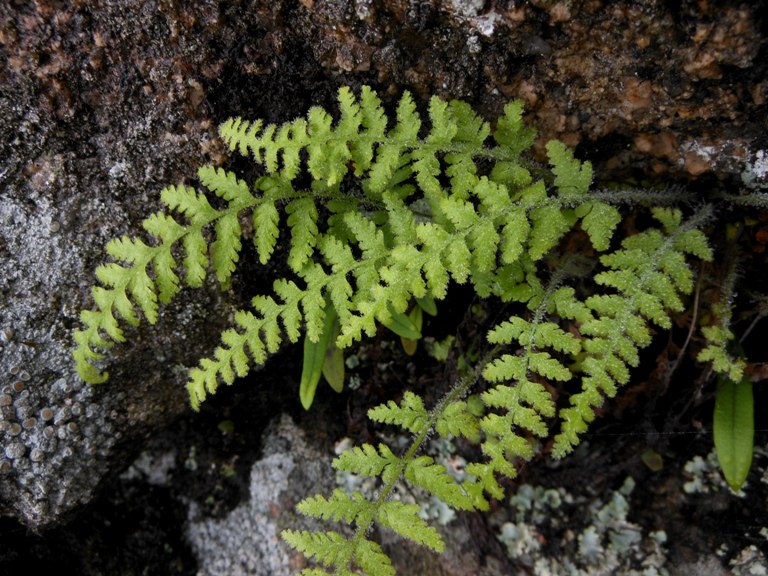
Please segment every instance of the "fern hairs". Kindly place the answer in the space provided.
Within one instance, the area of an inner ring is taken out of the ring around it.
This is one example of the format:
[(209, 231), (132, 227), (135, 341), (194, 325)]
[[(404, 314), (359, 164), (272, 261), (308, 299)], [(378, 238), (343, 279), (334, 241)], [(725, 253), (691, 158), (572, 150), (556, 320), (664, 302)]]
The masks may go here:
[[(406, 91), (390, 117), (375, 92), (364, 86), (357, 97), (348, 87), (339, 89), (337, 118), (317, 106), (304, 117), (279, 126), (234, 118), (221, 125), (220, 135), (229, 148), (254, 161), (261, 175), (249, 183), (231, 172), (208, 166), (197, 172), (204, 192), (185, 186), (168, 186), (160, 195), (167, 209), (144, 220), (147, 241), (125, 237), (111, 241), (106, 248), (113, 261), (97, 269), (98, 285), (93, 288), (94, 309), (83, 311), (74, 354), (80, 376), (89, 383), (105, 382), (104, 349), (129, 337), (123, 326), (157, 321), (159, 305), (171, 302), (183, 286), (200, 287), (210, 273), (226, 289), (241, 257), (244, 217), (252, 220), (255, 251), (261, 265), (285, 255), (290, 274), (274, 281), (270, 292), (253, 296), (250, 308), (239, 311), (216, 351), (189, 372), (188, 391), (192, 408), (288, 343), (305, 343), (300, 400), (310, 406), (325, 362), (343, 362), (343, 352), (384, 326), (408, 339), (420, 339), (421, 313), (436, 314), (452, 283), (468, 285), (477, 296), (504, 306), (505, 319), (487, 329), (484, 356), (430, 408), (411, 390), (368, 411), (372, 421), (397, 427), (412, 439), (402, 455), (385, 444), (363, 444), (337, 457), (334, 468), (377, 479), (378, 491), (371, 499), (358, 492), (311, 496), (297, 506), (304, 515), (350, 525), (345, 530), (285, 531), (282, 538), (317, 564), (301, 574), (395, 574), (390, 559), (372, 537), (372, 527), (387, 529), (439, 553), (445, 548), (438, 531), (418, 516), (418, 507), (392, 498), (394, 486), (401, 481), (424, 490), (458, 510), (488, 510), (490, 498), (503, 498), (502, 478), (515, 478), (518, 462), (533, 457), (545, 441), (553, 439), (552, 455), (562, 458), (575, 448), (605, 399), (627, 384), (654, 330), (671, 328), (670, 313), (683, 311), (695, 284), (691, 262), (713, 258), (702, 228), (712, 218), (706, 204), (686, 215), (676, 208), (648, 205), (652, 195), (592, 192), (592, 166), (576, 159), (565, 145), (554, 140), (546, 145), (548, 167), (526, 158), (536, 133), (523, 123), (521, 102), (510, 102), (493, 125), (479, 117), (466, 102), (430, 99), (426, 123)], [(467, 465), (465, 478), (458, 480), (420, 449), (431, 434), (463, 438), (481, 448), (481, 458)], [(628, 201), (646, 203), (649, 227), (626, 235), (618, 205)], [(560, 248), (571, 237), (594, 264), (587, 282)], [(727, 340), (713, 338), (709, 356), (721, 358)], [(284, 253), (275, 249), (281, 229), (288, 234)], [(343, 387), (343, 376), (325, 376), (335, 389)], [(559, 401), (549, 383), (565, 392)], [(208, 199), (210, 193), (221, 199), (214, 208)]]

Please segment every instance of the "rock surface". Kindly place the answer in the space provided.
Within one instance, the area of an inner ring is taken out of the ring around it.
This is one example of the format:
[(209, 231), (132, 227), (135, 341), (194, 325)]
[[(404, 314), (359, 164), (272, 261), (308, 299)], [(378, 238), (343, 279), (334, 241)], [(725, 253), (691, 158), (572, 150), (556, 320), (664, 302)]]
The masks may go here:
[(253, 465), (250, 473), (249, 498), (221, 519), (212, 519), (202, 515), (196, 505), (190, 505), (190, 519), (187, 532), (190, 543), (199, 562), (200, 572), (213, 576), (289, 576), (300, 566), (300, 556), (281, 540), (280, 535), (288, 517), (296, 518), (292, 511), (297, 495), (318, 491), (329, 492), (333, 485), (333, 473), (327, 451), (320, 450), (320, 446), (309, 444), (304, 434), (288, 416), (283, 416), (265, 431), (263, 457)]
[[(157, 206), (158, 189), (163, 182), (194, 173), (194, 165), (201, 161), (207, 130), (185, 80), (172, 76), (184, 47), (167, 45), (163, 58), (143, 73), (156, 76), (154, 84), (165, 96), (160, 99), (146, 95), (137, 59), (143, 60), (141, 38), (153, 34), (165, 38), (151, 26), (158, 16), (130, 5), (105, 5), (104, 10), (91, 12), (84, 5), (62, 6), (44, 3), (15, 5), (0, 16), (2, 54), (7, 65), (0, 69), (0, 155), (3, 164), (0, 179), (0, 281), (2, 348), (2, 453), (0, 457), (0, 510), (14, 515), (30, 527), (39, 528), (59, 521), (78, 505), (88, 502), (109, 470), (123, 467), (137, 440), (186, 409), (182, 373), (172, 367), (195, 362), (187, 341), (199, 342), (198, 352), (216, 341), (202, 321), (209, 309), (219, 308), (226, 315), (227, 306), (214, 291), (182, 302), (150, 341), (118, 350), (114, 386), (101, 389), (85, 386), (75, 374), (71, 360), (72, 332), (78, 325), (79, 308), (90, 306), (88, 291), (95, 265), (101, 260), (106, 239), (135, 230), (141, 219)], [(151, 339), (135, 334), (134, 342)]]
[[(70, 353), (79, 310), (90, 305), (89, 289), (107, 239), (139, 231), (141, 220), (158, 207), (159, 190), (168, 183), (193, 182), (196, 167), (204, 162), (222, 163), (227, 159), (215, 136), (215, 124), (234, 114), (280, 121), (298, 115), (315, 103), (331, 108), (338, 85), (371, 84), (391, 103), (407, 88), (423, 101), (430, 95), (466, 99), (491, 118), (510, 98), (522, 98), (539, 135), (537, 150), (552, 137), (577, 147), (577, 155), (592, 160), (601, 179), (613, 180), (631, 176), (661, 178), (668, 182), (697, 182), (704, 190), (715, 180), (737, 188), (764, 189), (768, 183), (766, 4), (687, 2), (553, 2), (306, 0), (299, 2), (180, 2), (120, 0), (9, 2), (0, 15), (0, 273), (0, 513), (34, 530), (56, 527), (86, 507), (144, 449), (147, 438), (163, 435), (172, 421), (188, 411), (184, 369), (212, 350), (232, 311), (243, 305), (262, 273), (247, 264), (231, 292), (221, 295), (213, 285), (190, 292), (164, 311), (159, 324), (132, 332), (132, 345), (116, 347), (110, 355), (111, 383), (99, 389), (83, 385), (74, 373)], [(214, 526), (200, 517), (190, 525), (191, 541), (203, 551), (200, 535)], [(241, 509), (266, 515), (262, 501)], [(290, 468), (290, 456), (264, 450), (278, 460)]]

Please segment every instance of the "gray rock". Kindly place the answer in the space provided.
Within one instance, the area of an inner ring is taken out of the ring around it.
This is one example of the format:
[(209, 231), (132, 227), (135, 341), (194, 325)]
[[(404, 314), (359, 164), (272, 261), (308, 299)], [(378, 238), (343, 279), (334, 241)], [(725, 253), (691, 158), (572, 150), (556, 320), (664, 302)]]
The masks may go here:
[[(99, 389), (84, 384), (76, 374), (71, 356), (71, 327), (77, 326), (77, 308), (86, 304), (84, 291), (92, 277), (85, 256), (101, 249), (93, 244), (101, 239), (78, 242), (78, 230), (71, 226), (53, 227), (52, 223), (64, 220), (61, 211), (46, 193), (36, 195), (12, 186), (5, 188), (0, 210), (0, 245), (8, 256), (0, 261), (0, 293), (5, 304), (0, 313), (0, 328), (5, 336), (0, 346), (0, 437), (3, 448), (0, 458), (0, 510), (15, 515), (34, 528), (54, 522), (78, 504), (87, 502), (104, 474), (121, 459), (115, 448), (186, 408), (183, 390), (184, 372), (173, 370), (174, 364), (194, 361), (183, 355), (184, 337), (173, 344), (175, 329), (172, 323), (162, 322), (158, 336), (168, 343), (161, 353), (128, 346), (121, 351), (124, 359), (134, 357), (116, 370), (112, 383)], [(78, 216), (89, 221), (105, 221), (108, 217), (106, 203), (81, 206)], [(181, 323), (190, 324), (204, 316), (204, 306), (180, 305)]]
[[(188, 407), (184, 390), (185, 372), (176, 367), (192, 364), (216, 344), (216, 322), (206, 326), (209, 309), (220, 309), (222, 323), (231, 309), (213, 290), (185, 294), (150, 333), (146, 325), (129, 333), (134, 344), (114, 348), (111, 384), (98, 388), (85, 385), (75, 372), (71, 356), (73, 331), (79, 327), (79, 309), (91, 307), (90, 290), (96, 266), (105, 260), (104, 245), (109, 238), (138, 231), (141, 220), (157, 209), (160, 187), (193, 172), (202, 161), (200, 113), (180, 114), (188, 93), (167, 91), (168, 99), (125, 98), (125, 81), (141, 82), (137, 70), (117, 74), (121, 59), (127, 59), (141, 30), (149, 28), (150, 13), (140, 12), (128, 3), (107, 5), (101, 11), (69, 10), (51, 18), (40, 5), (18, 4), (0, 14), (1, 50), (13, 63), (0, 71), (0, 413), (0, 511), (35, 529), (56, 524), (79, 505), (89, 502), (105, 475), (124, 466), (136, 449), (136, 443)], [(115, 38), (110, 60), (103, 57), (104, 36)], [(182, 124), (191, 122), (198, 140), (184, 139)], [(38, 63), (37, 56), (57, 61), (53, 68)], [(61, 52), (62, 37), (71, 45), (70, 52)], [(176, 80), (160, 77), (157, 86)], [(78, 60), (84, 54), (93, 57), (85, 63)]]
[(223, 519), (209, 519), (200, 517), (199, 509), (193, 502), (190, 506), (190, 520), (187, 535), (199, 563), (199, 574), (209, 576), (286, 576), (293, 574), (302, 561), (301, 556), (281, 540), (280, 533), (284, 528), (299, 529), (308, 525), (307, 521), (295, 515), (293, 508), (299, 500), (316, 492), (328, 493), (334, 484), (335, 473), (331, 467), (329, 454), (317, 444), (307, 440), (303, 431), (287, 416), (283, 415), (277, 422), (271, 425), (265, 433), (263, 458), (253, 465), (250, 480), (250, 499), (242, 503)]

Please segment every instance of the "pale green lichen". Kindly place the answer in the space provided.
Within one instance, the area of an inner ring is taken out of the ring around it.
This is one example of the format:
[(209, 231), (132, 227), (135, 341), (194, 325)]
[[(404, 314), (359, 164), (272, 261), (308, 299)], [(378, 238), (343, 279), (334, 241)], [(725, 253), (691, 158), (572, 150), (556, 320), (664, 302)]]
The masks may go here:
[[(589, 500), (582, 496), (575, 496), (562, 488), (555, 489), (522, 485), (510, 499), (510, 518), (499, 526), (498, 538), (505, 544), (509, 556), (532, 569), (537, 576), (593, 576), (599, 574), (623, 574), (637, 576), (667, 575), (665, 551), (666, 533), (662, 530), (648, 532), (628, 519), (631, 496), (635, 483), (629, 476), (620, 489), (609, 493), (606, 497)], [(579, 509), (586, 509), (587, 525), (576, 533), (572, 526)], [(546, 542), (553, 544), (556, 537), (559, 551), (556, 555), (548, 555), (551, 547), (541, 544)]]
[[(705, 458), (699, 455), (695, 456), (684, 465), (684, 471), (689, 479), (683, 484), (683, 490), (688, 494), (705, 494), (714, 493), (724, 490), (730, 490), (720, 468), (714, 448)], [(742, 499), (746, 494), (743, 489), (735, 493), (731, 492)]]

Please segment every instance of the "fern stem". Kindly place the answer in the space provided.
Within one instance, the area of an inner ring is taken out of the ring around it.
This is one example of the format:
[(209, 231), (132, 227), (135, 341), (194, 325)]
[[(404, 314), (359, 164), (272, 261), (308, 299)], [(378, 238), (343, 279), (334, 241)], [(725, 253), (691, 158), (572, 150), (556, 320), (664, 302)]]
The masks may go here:
[(674, 186), (664, 189), (603, 189), (590, 192), (590, 197), (594, 200), (616, 205), (629, 205), (638, 204), (654, 206), (661, 206), (676, 205), (693, 201), (698, 198), (680, 186)]
[[(371, 511), (367, 516), (358, 526), (353, 541), (352, 550), (357, 549), (357, 545), (364, 540), (374, 523), (379, 510), (390, 497), (393, 490), (404, 474), (409, 463), (413, 461), (426, 440), (433, 431), (446, 409), (467, 395), (482, 377), (483, 371), (490, 362), (497, 357), (503, 348), (503, 345), (496, 345), (487, 352), (476, 364), (471, 372), (457, 381), (447, 393), (443, 395), (429, 412), (421, 428), (414, 435), (413, 440), (404, 455), (397, 461), (396, 474), (392, 473), (392, 480), (384, 484), (377, 496)], [(566, 264), (554, 271), (545, 290), (545, 296), (533, 312), (532, 331), (542, 321), (549, 305), (549, 299), (561, 283), (572, 273), (571, 268)], [(535, 346), (531, 337), (531, 342), (526, 347), (526, 351), (530, 351)]]
[(748, 207), (764, 208), (768, 207), (768, 193), (758, 192), (751, 192), (747, 195), (729, 194), (724, 194), (718, 195), (718, 198), (724, 200), (733, 204)]

